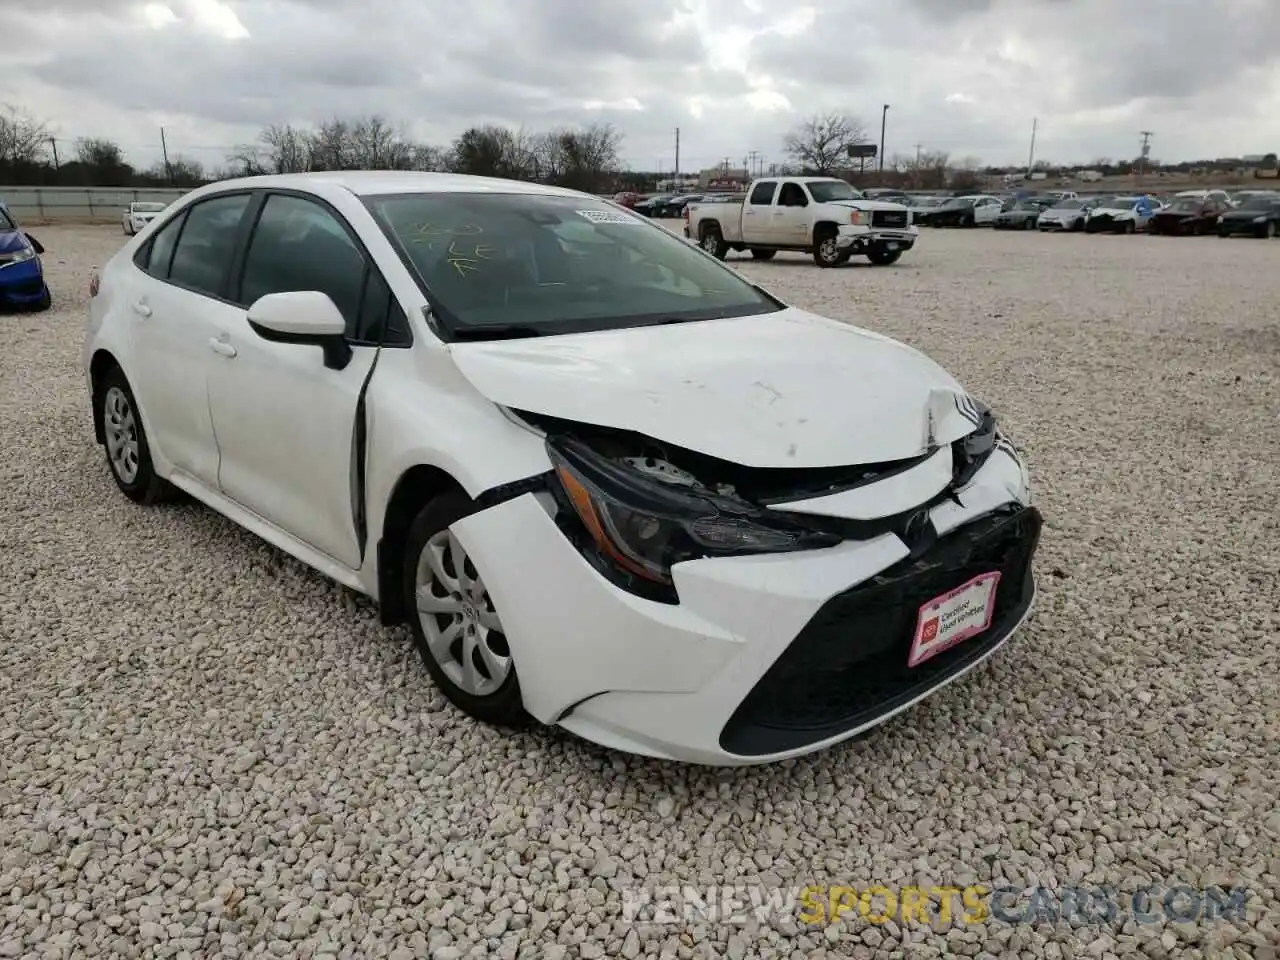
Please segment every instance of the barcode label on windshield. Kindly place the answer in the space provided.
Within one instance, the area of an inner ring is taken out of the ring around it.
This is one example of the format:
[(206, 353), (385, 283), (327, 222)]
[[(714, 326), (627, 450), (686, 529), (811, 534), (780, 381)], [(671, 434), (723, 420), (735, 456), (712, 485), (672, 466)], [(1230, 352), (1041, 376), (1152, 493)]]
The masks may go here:
[(641, 222), (636, 218), (623, 213), (605, 210), (577, 210), (577, 214), (594, 223), (636, 224)]

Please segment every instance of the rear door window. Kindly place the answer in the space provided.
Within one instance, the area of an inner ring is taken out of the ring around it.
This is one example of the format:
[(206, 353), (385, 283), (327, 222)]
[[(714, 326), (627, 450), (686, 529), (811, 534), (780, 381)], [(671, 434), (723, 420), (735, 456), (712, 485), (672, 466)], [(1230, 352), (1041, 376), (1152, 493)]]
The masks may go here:
[(198, 293), (218, 298), (224, 298), (242, 219), (251, 199), (249, 193), (216, 197), (196, 203), (189, 210), (177, 241), (168, 275), (169, 281)]

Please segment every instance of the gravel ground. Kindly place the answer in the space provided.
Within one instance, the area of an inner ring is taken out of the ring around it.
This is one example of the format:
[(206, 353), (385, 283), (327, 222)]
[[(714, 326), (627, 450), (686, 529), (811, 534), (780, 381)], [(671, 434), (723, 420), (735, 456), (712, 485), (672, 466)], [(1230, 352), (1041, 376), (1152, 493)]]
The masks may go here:
[[(682, 767), (612, 754), (545, 730), (508, 737), (465, 720), (434, 692), (405, 632), (381, 629), (372, 607), (196, 504), (141, 510), (117, 495), (92, 436), (79, 355), (88, 274), (122, 242), (117, 228), (41, 228), (57, 309), (45, 315), (0, 317), (8, 336), (0, 360), (5, 521), (0, 548), (0, 957), (820, 957), (960, 954), (979, 957), (1276, 956), (1280, 911), (1280, 698), (1277, 694), (1280, 570), (1280, 242), (932, 232), (897, 267), (820, 270), (800, 256), (737, 264), (791, 302), (880, 330), (926, 350), (993, 405), (1029, 456), (1047, 526), (1039, 558), (1042, 598), (1026, 630), (987, 666), (863, 740), (795, 763), (733, 771)], [(965, 884), (1244, 885), (1252, 890), (1247, 920), (1209, 924), (868, 925), (855, 913), (827, 929), (776, 918), (765, 925), (626, 923), (620, 890), (645, 885)]]

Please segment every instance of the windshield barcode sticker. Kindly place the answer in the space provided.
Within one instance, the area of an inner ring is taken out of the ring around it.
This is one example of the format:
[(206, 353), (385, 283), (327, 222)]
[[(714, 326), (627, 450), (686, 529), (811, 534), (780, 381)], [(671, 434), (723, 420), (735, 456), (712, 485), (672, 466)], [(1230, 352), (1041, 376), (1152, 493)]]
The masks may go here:
[(641, 221), (637, 218), (623, 213), (605, 210), (576, 210), (577, 214), (594, 223), (637, 224)]

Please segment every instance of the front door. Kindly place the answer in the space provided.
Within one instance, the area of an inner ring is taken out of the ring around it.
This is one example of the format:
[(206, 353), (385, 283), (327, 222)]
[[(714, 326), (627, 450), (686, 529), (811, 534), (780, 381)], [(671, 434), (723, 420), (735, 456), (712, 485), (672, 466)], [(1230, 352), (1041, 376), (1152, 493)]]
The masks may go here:
[(811, 215), (808, 209), (810, 200), (803, 185), (793, 182), (788, 182), (783, 184), (778, 196), (777, 204), (773, 218), (775, 243), (782, 246), (803, 247), (811, 243), (810, 228)]
[[(292, 194), (270, 193), (248, 244), (236, 298), (241, 307), (235, 321), (222, 330), (220, 351), (209, 375), (209, 402), (220, 453), (219, 486), (226, 496), (350, 570), (360, 568), (363, 548), (356, 527), (354, 436), (359, 398), (374, 362), (376, 347), (355, 339), (363, 311), (376, 300), (385, 314), (390, 292), (341, 216), (315, 199)], [(271, 293), (316, 290), (328, 294), (348, 321), (353, 357), (342, 370), (325, 367), (321, 347), (271, 342), (260, 338), (247, 323), (246, 309), (260, 297)]]
[(774, 243), (773, 202), (777, 189), (777, 181), (761, 180), (756, 182), (743, 205), (741, 225), (743, 242), (750, 246), (753, 242), (768, 245)]

